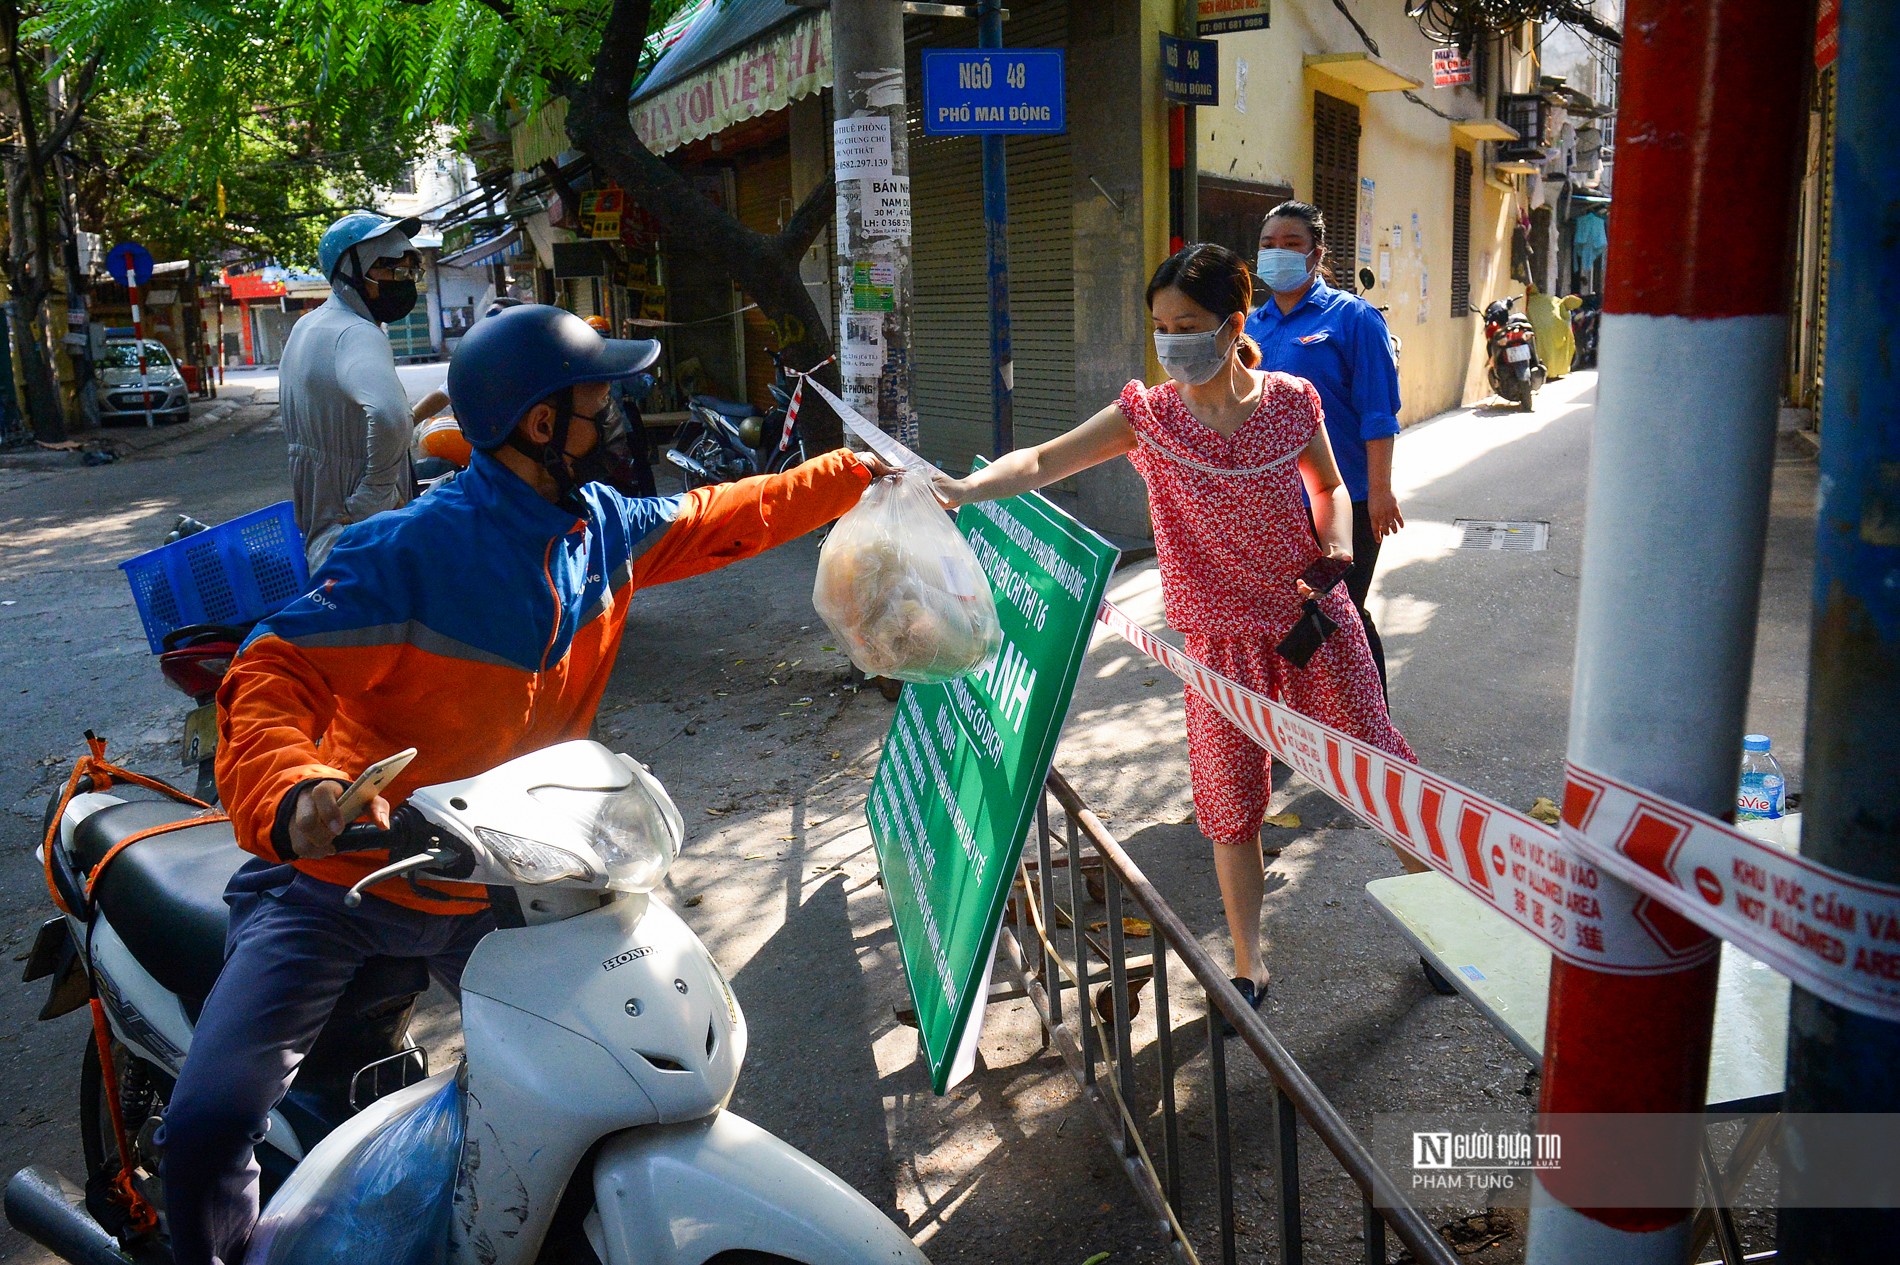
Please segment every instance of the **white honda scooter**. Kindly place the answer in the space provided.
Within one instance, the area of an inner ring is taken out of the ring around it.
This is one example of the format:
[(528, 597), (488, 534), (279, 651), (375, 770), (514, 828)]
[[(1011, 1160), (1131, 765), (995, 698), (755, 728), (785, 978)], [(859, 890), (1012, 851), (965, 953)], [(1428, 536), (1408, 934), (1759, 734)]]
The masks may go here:
[[(460, 1096), (460, 1173), (432, 1197), (452, 1201), (446, 1259), (500, 1265), (556, 1260), (628, 1265), (928, 1263), (907, 1237), (866, 1199), (798, 1151), (726, 1109), (745, 1051), (748, 1030), (725, 978), (701, 942), (669, 908), (649, 898), (680, 849), (684, 823), (665, 790), (644, 767), (593, 742), (573, 741), (518, 758), (475, 778), (416, 790), (388, 832), (353, 826), (341, 844), (389, 848), (392, 861), (353, 890), (421, 875), (489, 885), (500, 927), (478, 945), (462, 978), (463, 1064), (432, 1077), (405, 1029), (425, 980), (412, 960), (374, 960), (361, 971), (276, 1112), (258, 1155), (270, 1194), (249, 1265), (315, 1265), (294, 1252), (299, 1234), (272, 1232), (336, 1215), (325, 1202), (404, 1115)], [(135, 1241), (115, 1225), (108, 1190), (121, 1165), (104, 1098), (114, 1083), (131, 1147), (132, 1183), (163, 1213), (157, 1125), (223, 953), (223, 884), (241, 860), (226, 823), (195, 825), (142, 839), (115, 855), (89, 894), (83, 880), (118, 840), (189, 814), (177, 806), (82, 790), (64, 809), (49, 870), (70, 913), (45, 924), (26, 975), (54, 980), (43, 1019), (88, 1004), (95, 988), (110, 1025), (113, 1076), (103, 1074), (96, 1042), (87, 1049), (80, 1115), (90, 1170), (87, 1192), (45, 1168), (22, 1169), (6, 1187), (10, 1223), (68, 1260), (86, 1265), (168, 1260), (160, 1234)]]

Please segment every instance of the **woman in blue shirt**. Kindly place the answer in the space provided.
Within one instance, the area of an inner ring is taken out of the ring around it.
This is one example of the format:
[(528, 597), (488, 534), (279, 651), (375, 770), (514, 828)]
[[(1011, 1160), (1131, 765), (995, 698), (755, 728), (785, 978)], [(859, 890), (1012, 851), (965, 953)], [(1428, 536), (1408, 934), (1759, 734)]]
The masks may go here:
[(1405, 524), (1391, 485), (1393, 442), (1400, 429), (1396, 414), (1400, 406), (1397, 373), (1383, 316), (1361, 298), (1328, 285), (1324, 264), (1326, 227), (1322, 213), (1313, 205), (1287, 200), (1270, 211), (1260, 232), (1257, 270), (1271, 295), (1250, 314), (1244, 329), (1261, 348), (1263, 370), (1286, 372), (1308, 380), (1317, 390), (1338, 468), (1351, 499), (1353, 516), (1353, 564), (1345, 582), (1362, 621), (1382, 682), (1386, 679), (1383, 646), (1365, 602), (1383, 539)]

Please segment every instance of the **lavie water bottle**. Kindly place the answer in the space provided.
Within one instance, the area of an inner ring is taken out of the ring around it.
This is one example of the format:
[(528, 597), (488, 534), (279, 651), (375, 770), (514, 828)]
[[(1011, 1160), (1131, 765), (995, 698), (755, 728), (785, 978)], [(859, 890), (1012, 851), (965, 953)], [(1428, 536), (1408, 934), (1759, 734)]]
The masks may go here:
[(1780, 766), (1772, 753), (1769, 736), (1760, 734), (1745, 735), (1736, 813), (1737, 821), (1779, 818), (1783, 816), (1785, 801), (1785, 780)]

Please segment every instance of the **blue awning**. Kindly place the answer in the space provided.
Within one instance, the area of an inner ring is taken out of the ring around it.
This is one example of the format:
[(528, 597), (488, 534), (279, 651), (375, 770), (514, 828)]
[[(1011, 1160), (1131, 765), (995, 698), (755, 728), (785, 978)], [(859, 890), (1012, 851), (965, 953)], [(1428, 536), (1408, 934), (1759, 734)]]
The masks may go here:
[(812, 15), (813, 10), (779, 0), (715, 0), (705, 7), (635, 89), (630, 100), (636, 103), (662, 92), (780, 26)]

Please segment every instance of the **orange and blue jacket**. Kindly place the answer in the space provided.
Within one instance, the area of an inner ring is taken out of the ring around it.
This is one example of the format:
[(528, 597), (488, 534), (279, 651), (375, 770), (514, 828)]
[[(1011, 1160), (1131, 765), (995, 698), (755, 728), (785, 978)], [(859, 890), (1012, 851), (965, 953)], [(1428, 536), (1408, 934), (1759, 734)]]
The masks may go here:
[[(403, 508), (376, 515), (346, 529), (309, 592), (259, 624), (237, 655), (219, 691), (218, 785), (241, 847), (268, 859), (289, 862), (287, 793), (312, 778), (350, 780), (368, 764), (412, 745), (419, 753), (384, 795), (395, 806), (417, 787), (466, 778), (548, 745), (588, 736), (620, 642), (632, 597), (641, 588), (693, 576), (760, 553), (836, 518), (858, 501), (870, 475), (854, 454), (837, 449), (790, 471), (664, 498), (630, 498), (591, 483), (564, 507), (548, 501), (489, 454), (477, 453), (467, 472)], [(428, 913), (462, 913), (487, 906), (480, 886), (432, 881), (381, 885), (376, 895)], [(380, 851), (293, 861), (298, 869), (329, 884), (350, 885), (387, 861)]]

